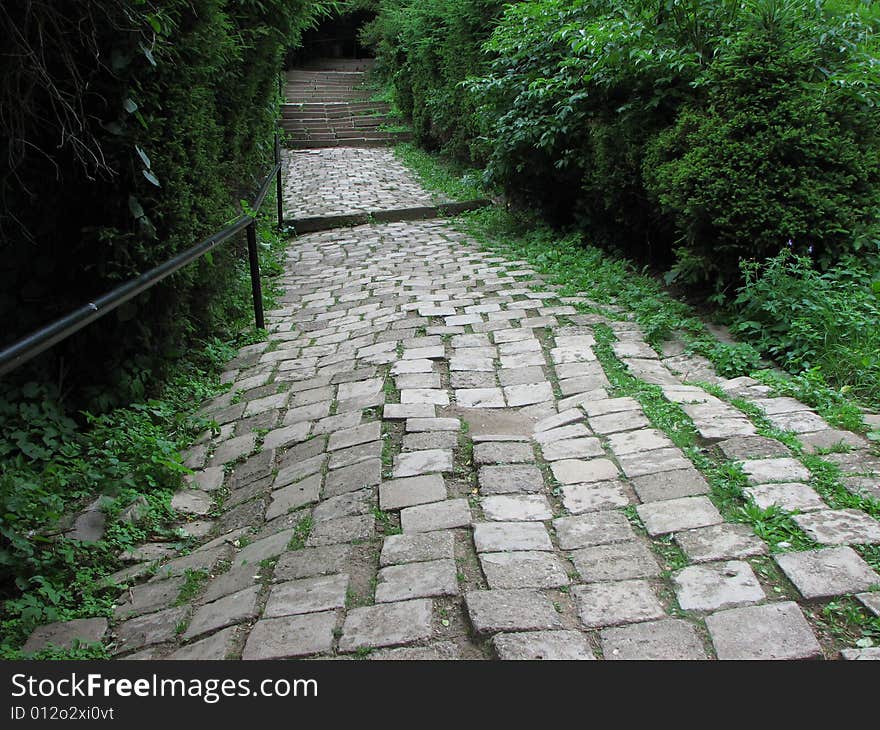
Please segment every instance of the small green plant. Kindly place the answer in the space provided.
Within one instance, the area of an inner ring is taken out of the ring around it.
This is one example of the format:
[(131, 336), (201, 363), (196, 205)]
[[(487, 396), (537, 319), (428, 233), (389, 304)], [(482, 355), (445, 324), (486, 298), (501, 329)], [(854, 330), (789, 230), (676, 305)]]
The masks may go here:
[(300, 550), (304, 548), (312, 529), (313, 523), (311, 515), (301, 518), (293, 528), (293, 534), (288, 545), (288, 550)]

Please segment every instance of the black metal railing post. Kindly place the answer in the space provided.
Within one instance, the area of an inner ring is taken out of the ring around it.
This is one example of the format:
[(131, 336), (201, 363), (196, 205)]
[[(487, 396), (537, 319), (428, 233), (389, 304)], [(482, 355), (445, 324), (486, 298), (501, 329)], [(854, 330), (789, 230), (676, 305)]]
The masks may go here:
[(262, 295), (260, 274), (256, 235), (256, 222), (252, 220), (246, 230), (250, 272), (256, 328), (263, 329), (265, 325), (264, 319)]
[(275, 135), (275, 162), (277, 170), (276, 175), (276, 197), (277, 209), (278, 227), (279, 231), (283, 230), (284, 225), (283, 214), (283, 190), (281, 164), (281, 154), (280, 145), (279, 132), (276, 128)]

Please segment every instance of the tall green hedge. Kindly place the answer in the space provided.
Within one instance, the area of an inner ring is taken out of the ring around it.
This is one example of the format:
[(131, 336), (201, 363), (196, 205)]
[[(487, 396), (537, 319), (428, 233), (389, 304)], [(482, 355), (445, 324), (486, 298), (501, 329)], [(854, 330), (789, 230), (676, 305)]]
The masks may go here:
[[(57, 4), (23, 0), (0, 5), (0, 33), (5, 51), (0, 56), (0, 224), (0, 315), (4, 319), (3, 344), (180, 252), (236, 216), (239, 199), (249, 197), (270, 165), (282, 56), (327, 3), (304, 0), (75, 0)], [(242, 257), (236, 246), (225, 246), (57, 347), (30, 366), (26, 377), (62, 377), (66, 387), (104, 405), (141, 396), (164, 359), (186, 348), (191, 336), (219, 333), (246, 299), (233, 283)]]

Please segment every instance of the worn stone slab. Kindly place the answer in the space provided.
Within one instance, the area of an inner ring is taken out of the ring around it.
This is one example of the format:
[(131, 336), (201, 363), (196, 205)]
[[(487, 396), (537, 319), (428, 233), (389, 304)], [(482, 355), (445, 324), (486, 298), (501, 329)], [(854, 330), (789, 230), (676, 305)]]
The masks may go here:
[(382, 482), (379, 488), (379, 496), (380, 508), (385, 511), (399, 510), (406, 507), (445, 500), (447, 496), (445, 481), (441, 475), (432, 474), (412, 477), (408, 477)]
[(460, 527), (470, 524), (471, 520), (470, 508), (466, 499), (454, 499), (440, 502), (404, 508), (401, 512), (401, 521), (403, 532), (407, 533), (435, 531)]
[(691, 660), (695, 661), (708, 659), (707, 653), (694, 627), (686, 621), (679, 619), (664, 619), (601, 630), (600, 634), (604, 658), (614, 660)]
[(212, 497), (206, 492), (196, 489), (188, 489), (177, 492), (173, 495), (171, 501), (171, 508), (182, 514), (196, 516), (203, 516), (208, 514), (212, 509), (214, 505)]
[(599, 511), (571, 517), (557, 518), (553, 522), (560, 548), (564, 550), (571, 550), (603, 544), (633, 540), (635, 536), (625, 515), (618, 511)]
[(274, 569), (274, 579), (279, 582), (321, 575), (340, 573), (344, 571), (351, 554), (351, 546), (343, 544), (315, 547), (307, 547), (299, 550), (286, 552), (279, 557)]
[(459, 660), (463, 658), (461, 649), (455, 643), (448, 641), (438, 641), (425, 646), (400, 647), (375, 651), (371, 652), (367, 658), (371, 661), (440, 661)]
[(473, 453), (474, 463), (479, 465), (494, 464), (503, 464), (526, 463), (534, 462), (535, 458), (533, 450), (530, 444), (517, 442), (486, 442), (475, 444)]
[(242, 655), (243, 660), (252, 660), (285, 659), (324, 653), (331, 649), (333, 642), (333, 632), (337, 623), (336, 611), (330, 612), (288, 616), (280, 618), (260, 620), (256, 623), (249, 636)]
[(706, 496), (694, 496), (643, 504), (636, 507), (639, 516), (643, 522), (648, 533), (652, 536), (667, 534), (681, 530), (693, 529), (721, 523), (723, 519), (715, 506)]
[(709, 611), (762, 601), (766, 598), (761, 586), (748, 563), (741, 561), (729, 561), (722, 563), (710, 563), (686, 567), (673, 575), (673, 582), (680, 607), (684, 610)]
[(290, 615), (322, 612), (344, 607), (349, 580), (348, 574), (317, 576), (280, 583), (272, 586), (263, 614), (264, 618), (274, 618)]
[(447, 391), (440, 389), (413, 389), (400, 390), (400, 402), (404, 404), (430, 404), (442, 406), (449, 406), (450, 400)]
[(455, 390), (455, 400), (458, 406), (465, 408), (504, 408), (506, 405), (503, 392), (500, 388), (490, 387), (483, 387), (481, 388), (472, 388)]
[(435, 416), (436, 408), (433, 404), (417, 403), (404, 404), (400, 403), (393, 403), (391, 404), (385, 404), (383, 408), (383, 420), (403, 420), (413, 418), (432, 418)]
[(66, 649), (72, 649), (78, 644), (84, 645), (101, 641), (108, 628), (108, 620), (102, 616), (92, 618), (82, 618), (48, 624), (40, 626), (33, 630), (22, 648), (23, 654), (32, 654), (50, 646)]
[(220, 443), (215, 450), (208, 463), (208, 467), (215, 466), (219, 466), (236, 460), (251, 453), (256, 447), (256, 434), (249, 433), (229, 439)]
[(422, 563), (453, 558), (454, 554), (453, 532), (447, 530), (429, 532), (392, 535), (385, 538), (380, 556), (380, 566), (397, 565), (407, 563)]
[(414, 451), (437, 450), (435, 449), (452, 450), (458, 448), (459, 438), (459, 434), (455, 432), (442, 431), (440, 432), (427, 432), (413, 433), (404, 435), (402, 446), (402, 450), (406, 452)]
[(502, 633), (493, 636), (492, 644), (499, 659), (504, 661), (517, 660), (533, 661), (538, 660), (596, 660), (585, 634), (575, 631), (563, 630), (561, 631), (545, 631)]
[(479, 490), (485, 495), (519, 493), (534, 493), (542, 491), (544, 487), (543, 477), (540, 470), (536, 466), (528, 465), (483, 466), (478, 471)]
[(184, 582), (184, 577), (172, 577), (162, 581), (149, 582), (131, 587), (121, 596), (126, 600), (118, 604), (114, 610), (114, 618), (118, 620), (140, 615), (169, 607), (176, 599)]
[(294, 534), (294, 530), (288, 529), (248, 544), (236, 555), (233, 561), (233, 565), (257, 565), (263, 560), (275, 557), (286, 551), (287, 546)]
[(788, 553), (775, 556), (776, 562), (805, 599), (818, 599), (838, 596), (866, 590), (875, 586), (880, 587), (880, 576), (851, 547), (841, 547)]
[(323, 496), (327, 498), (359, 490), (380, 484), (381, 478), (381, 459), (369, 459), (349, 466), (331, 471), (325, 477)]
[(226, 544), (214, 547), (204, 546), (186, 555), (177, 558), (159, 567), (151, 580), (156, 581), (163, 580), (169, 577), (185, 575), (188, 570), (200, 570), (211, 571), (218, 561), (229, 557), (231, 550)]
[(761, 509), (765, 510), (775, 505), (787, 512), (827, 509), (827, 505), (812, 488), (805, 484), (794, 482), (780, 482), (747, 487), (743, 490)]
[(574, 587), (571, 591), (574, 597), (581, 623), (588, 628), (593, 628), (646, 621), (665, 617), (664, 609), (649, 582), (645, 580), (629, 580), (609, 583), (597, 583)]
[(316, 455), (290, 464), (282, 467), (277, 474), (273, 483), (273, 487), (277, 489), (318, 473), (322, 470), (328, 459), (327, 454), (318, 454)]
[(576, 423), (533, 433), (532, 438), (544, 447), (548, 444), (567, 439), (593, 437), (593, 433), (587, 426), (582, 423)]
[(248, 565), (233, 567), (211, 579), (207, 584), (204, 591), (200, 597), (200, 602), (205, 603), (212, 602), (227, 595), (238, 592), (254, 585), (259, 578), (265, 577), (261, 575), (263, 569), (258, 565)]
[(872, 592), (870, 593), (860, 593), (855, 596), (870, 612), (876, 616), (880, 616), (880, 592)]
[(654, 577), (660, 575), (660, 567), (650, 548), (642, 541), (632, 541), (594, 546), (573, 551), (570, 557), (582, 579), (587, 583), (615, 581)]
[(767, 547), (763, 540), (754, 535), (750, 526), (742, 524), (722, 523), (705, 527), (675, 532), (675, 540), (691, 562), (705, 562), (754, 556), (767, 553)]
[(172, 640), (178, 635), (178, 627), (184, 623), (189, 615), (190, 607), (186, 606), (178, 606), (127, 620), (115, 627), (116, 645), (115, 654), (122, 653)]
[(540, 551), (516, 551), (518, 552), (480, 553), (479, 558), (490, 589), (549, 588), (553, 588), (569, 584), (569, 579), (564, 565), (554, 553)]
[(330, 436), (327, 447), (328, 451), (333, 451), (350, 447), (369, 442), (378, 441), (381, 437), (381, 423), (376, 421), (357, 426), (353, 428), (347, 428), (333, 432)]
[(871, 648), (857, 649), (843, 649), (840, 653), (843, 660), (869, 660), (880, 661), (880, 647), (869, 647)]
[(604, 456), (605, 452), (598, 438), (582, 437), (584, 438), (574, 438), (557, 441), (543, 445), (540, 449), (545, 460), (550, 461), (557, 461), (567, 459), (590, 459), (595, 457)]
[(427, 639), (432, 636), (432, 603), (430, 599), (417, 599), (352, 609), (347, 614), (339, 644), (339, 651), (344, 653), (353, 652), (359, 649), (400, 645)]
[(582, 407), (588, 417), (592, 418), (612, 413), (638, 411), (641, 407), (638, 401), (630, 397), (621, 397), (596, 400), (585, 404)]
[(228, 627), (210, 636), (188, 644), (176, 650), (166, 657), (169, 660), (203, 661), (210, 660), (221, 660), (232, 658), (236, 645), (237, 627)]
[(406, 432), (411, 433), (421, 432), (448, 431), (458, 432), (460, 428), (460, 421), (456, 418), (440, 418), (433, 417), (429, 418), (408, 418), (405, 425)]
[(317, 501), (320, 493), (322, 479), (320, 474), (317, 474), (274, 491), (270, 494), (271, 502), (266, 511), (266, 519), (269, 520)]
[(645, 503), (650, 502), (675, 499), (683, 497), (707, 494), (710, 488), (708, 483), (698, 470), (691, 468), (662, 472), (645, 476), (637, 477), (631, 480), (633, 488), (641, 501)]
[(741, 466), (750, 484), (755, 485), (773, 482), (808, 482), (811, 476), (809, 471), (794, 458), (772, 458), (770, 459), (748, 460), (742, 462)]
[(775, 660), (820, 658), (822, 654), (820, 646), (801, 610), (795, 602), (779, 602), (763, 605), (727, 609), (706, 617), (706, 624), (719, 660)]
[(678, 448), (666, 448), (643, 453), (621, 456), (617, 459), (621, 469), (627, 477), (632, 478), (669, 471), (688, 469), (693, 466)]
[(264, 436), (263, 449), (271, 449), (289, 446), (290, 444), (302, 442), (308, 437), (311, 425), (308, 421), (296, 423), (277, 429), (271, 431)]
[(372, 514), (364, 514), (327, 520), (315, 523), (312, 528), (306, 543), (306, 547), (317, 547), (370, 539), (374, 535), (375, 519)]
[(226, 473), (222, 467), (209, 467), (205, 469), (183, 477), (188, 485), (206, 492), (211, 492), (215, 491), (221, 487)]
[(620, 480), (610, 480), (588, 484), (567, 485), (562, 487), (562, 497), (563, 505), (570, 514), (580, 514), (586, 512), (605, 510), (624, 507), (631, 503), (623, 484)]
[(370, 459), (381, 458), (382, 450), (383, 446), (382, 441), (370, 441), (354, 446), (332, 452), (329, 459), (328, 468), (332, 470), (348, 466)]
[(545, 382), (516, 385), (504, 386), (503, 390), (506, 401), (512, 407), (518, 407), (551, 401), (554, 397), (552, 385), (545, 381)]
[(384, 603), (436, 596), (457, 595), (459, 591), (456, 566), (454, 560), (447, 558), (423, 562), (413, 562), (381, 568), (379, 572), (375, 595), (376, 603)]
[(551, 519), (553, 515), (550, 504), (545, 496), (540, 494), (518, 494), (516, 495), (495, 495), (482, 498), (481, 505), (484, 515), (488, 520), (507, 521), (541, 521)]
[(504, 631), (508, 632), (563, 628), (560, 614), (554, 609), (552, 601), (537, 590), (520, 589), (518, 590), (485, 590), (471, 591), (465, 594), (465, 604), (472, 625), (477, 634), (484, 635)]
[(619, 471), (614, 463), (608, 459), (599, 458), (590, 460), (572, 459), (564, 459), (550, 463), (551, 471), (555, 479), (562, 484), (574, 484), (600, 482), (616, 479), (619, 475)]
[(531, 551), (552, 551), (553, 547), (547, 529), (543, 524), (526, 522), (486, 522), (473, 524), (473, 537), (477, 553), (492, 552)]
[(403, 452), (395, 456), (394, 460), (393, 477), (398, 478), (440, 472), (453, 472), (453, 457), (451, 449), (430, 449), (422, 451)]
[(857, 449), (867, 449), (871, 445), (866, 439), (851, 432), (828, 428), (817, 432), (799, 433), (798, 438), (807, 453), (815, 453), (821, 449), (829, 449), (841, 446)]
[(608, 435), (631, 431), (637, 429), (644, 429), (651, 424), (640, 408), (638, 410), (617, 412), (598, 416), (593, 416), (589, 418), (590, 427), (598, 434)]
[(234, 593), (202, 606), (196, 610), (189, 625), (183, 635), (183, 640), (188, 640), (196, 636), (255, 618), (258, 614), (257, 603), (261, 586), (253, 586), (238, 592)]
[(803, 514), (795, 515), (791, 518), (812, 538), (818, 543), (828, 545), (853, 544), (871, 544), (880, 543), (880, 523), (863, 512), (855, 509), (843, 509), (839, 510), (821, 510)]
[(744, 436), (730, 438), (720, 442), (717, 445), (726, 458), (734, 461), (773, 458), (784, 458), (790, 456), (791, 452), (785, 445), (774, 439), (761, 436)]

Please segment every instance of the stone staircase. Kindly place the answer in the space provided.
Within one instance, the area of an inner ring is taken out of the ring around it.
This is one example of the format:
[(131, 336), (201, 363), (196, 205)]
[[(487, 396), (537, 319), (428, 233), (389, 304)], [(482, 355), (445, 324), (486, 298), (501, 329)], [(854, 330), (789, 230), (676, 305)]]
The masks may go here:
[(297, 149), (336, 147), (366, 147), (391, 145), (411, 139), (410, 132), (388, 131), (381, 128), (395, 125), (395, 121), (387, 116), (390, 110), (389, 103), (370, 101), (371, 91), (363, 88), (364, 78), (371, 62), (328, 59), (314, 62), (307, 67), (288, 71), (284, 90), (287, 103), (282, 105), (282, 129), (286, 132), (286, 147)]

